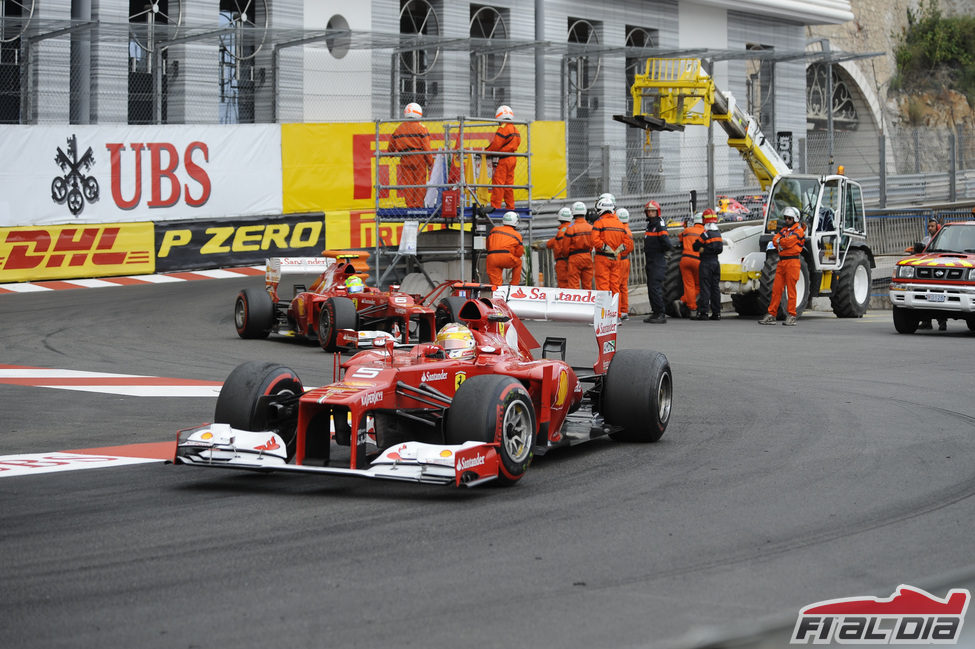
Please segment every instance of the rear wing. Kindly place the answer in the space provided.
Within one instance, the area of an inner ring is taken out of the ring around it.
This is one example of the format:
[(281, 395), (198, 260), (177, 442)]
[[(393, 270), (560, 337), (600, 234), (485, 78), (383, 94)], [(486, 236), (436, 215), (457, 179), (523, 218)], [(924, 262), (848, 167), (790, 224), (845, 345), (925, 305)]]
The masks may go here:
[(565, 322), (581, 322), (592, 323), (596, 340), (598, 356), (593, 368), (597, 374), (605, 373), (616, 350), (616, 336), (618, 324), (618, 296), (607, 291), (542, 287), (500, 286), (493, 293), (494, 298), (502, 299), (520, 319), (529, 319)]
[(335, 263), (335, 259), (322, 257), (276, 257), (266, 259), (265, 284), (266, 289), (277, 299), (277, 292), (282, 276), (286, 275), (309, 274), (320, 274)]

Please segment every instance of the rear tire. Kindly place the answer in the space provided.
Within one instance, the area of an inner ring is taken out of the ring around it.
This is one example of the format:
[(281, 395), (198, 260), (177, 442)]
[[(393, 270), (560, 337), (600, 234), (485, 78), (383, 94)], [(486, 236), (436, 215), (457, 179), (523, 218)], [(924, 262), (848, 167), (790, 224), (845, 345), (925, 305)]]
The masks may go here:
[(235, 301), (234, 318), (236, 331), (241, 338), (248, 339), (267, 338), (275, 322), (274, 307), (271, 297), (265, 290), (251, 288), (247, 288), (240, 291)]
[(894, 327), (897, 332), (901, 334), (912, 334), (916, 332), (919, 324), (919, 318), (909, 310), (894, 306), (892, 310)]
[(680, 272), (680, 266), (681, 254), (675, 252), (668, 255), (663, 287), (664, 301), (666, 314), (672, 317), (682, 317), (675, 306), (675, 302), (681, 299), (684, 292), (683, 278)]
[[(761, 276), (757, 302), (761, 313), (767, 313), (770, 306), (775, 274), (779, 258), (777, 252), (767, 255)], [(800, 276), (797, 287), (796, 317), (800, 316), (807, 307), (810, 297), (810, 276), (806, 259), (800, 256)], [(777, 315), (777, 319), (784, 320), (787, 314), (787, 289), (783, 288)]]
[(357, 314), (355, 306), (351, 299), (342, 297), (332, 297), (324, 301), (319, 312), (316, 330), (320, 346), (326, 351), (330, 352), (341, 351), (336, 345), (337, 332), (342, 329), (357, 329)]
[(649, 350), (628, 349), (615, 352), (604, 380), (600, 410), (606, 422), (623, 430), (610, 434), (614, 440), (629, 442), (657, 442), (665, 432), (672, 412), (673, 386), (672, 372), (667, 357), (662, 353)]
[[(454, 322), (461, 323), (459, 316), (459, 312), (468, 299), (457, 296), (450, 296), (442, 299), (437, 305), (435, 318), (437, 333), (445, 325)], [(436, 337), (436, 331), (433, 336)]]
[[(300, 379), (292, 369), (275, 363), (255, 361), (249, 361), (237, 366), (226, 379), (217, 399), (214, 416), (214, 423), (227, 423), (234, 428), (251, 431), (271, 431), (281, 436), (285, 442), (288, 462), (292, 459), (295, 453), (297, 434), (298, 398), (304, 390)], [(269, 397), (262, 402), (262, 397)]]
[(523, 476), (532, 461), (537, 427), (536, 418), (530, 394), (519, 381), (509, 376), (492, 374), (472, 377), (463, 382), (456, 392), (447, 416), (444, 438), (447, 444), (461, 444), (468, 441), (500, 444), (497, 451), (501, 461), (498, 479), (500, 484), (507, 486), (514, 484)]
[(832, 309), (835, 315), (842, 318), (858, 318), (864, 315), (869, 305), (871, 286), (871, 274), (868, 260), (864, 252), (860, 250), (851, 250), (848, 254), (844, 266), (839, 270), (835, 279), (836, 283), (834, 291), (830, 298)]

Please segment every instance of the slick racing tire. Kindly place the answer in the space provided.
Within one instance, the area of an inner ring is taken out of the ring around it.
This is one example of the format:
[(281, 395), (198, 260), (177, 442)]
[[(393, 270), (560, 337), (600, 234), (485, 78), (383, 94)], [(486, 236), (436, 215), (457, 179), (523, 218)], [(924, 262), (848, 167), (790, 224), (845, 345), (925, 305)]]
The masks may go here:
[(247, 288), (240, 291), (235, 301), (234, 320), (237, 333), (241, 338), (248, 339), (267, 338), (275, 322), (273, 301), (265, 290), (252, 288)]
[(320, 346), (326, 351), (331, 352), (340, 351), (336, 344), (337, 332), (342, 329), (357, 329), (357, 314), (355, 305), (351, 299), (342, 297), (333, 297), (325, 300), (319, 311), (316, 331)]
[(510, 486), (519, 480), (527, 470), (533, 458), (536, 430), (536, 418), (530, 394), (520, 382), (512, 377), (503, 375), (482, 375), (469, 378), (458, 388), (448, 412), (445, 431), (445, 442), (450, 445), (473, 441), (499, 444), (498, 453), (501, 463), (498, 479), (500, 484)]
[(844, 264), (835, 277), (836, 285), (830, 299), (832, 310), (837, 317), (846, 318), (858, 318), (864, 315), (869, 305), (871, 286), (871, 275), (869, 262), (865, 253), (860, 250), (850, 250)]
[(893, 323), (896, 331), (901, 334), (912, 334), (917, 331), (919, 324), (919, 318), (910, 310), (894, 306), (892, 309)]
[(215, 406), (214, 423), (227, 423), (234, 428), (251, 431), (271, 431), (279, 435), (285, 441), (288, 461), (294, 456), (296, 447), (298, 410), (298, 397), (304, 392), (302, 382), (292, 369), (275, 363), (256, 361), (248, 361), (236, 367), (223, 384)]
[(672, 372), (667, 357), (662, 353), (650, 350), (628, 349), (616, 351), (604, 378), (600, 411), (607, 423), (623, 429), (610, 434), (614, 440), (628, 442), (657, 442), (667, 429), (672, 410), (673, 390)]
[[(761, 308), (761, 313), (766, 313), (771, 302), (772, 291), (778, 258), (776, 253), (767, 255), (760, 279), (758, 303)], [(806, 259), (801, 257), (800, 275), (796, 286), (797, 292), (796, 313), (797, 317), (803, 313), (810, 301), (810, 275)], [(787, 314), (787, 289), (783, 288), (777, 317), (784, 320)]]
[[(437, 333), (445, 325), (454, 322), (460, 323), (459, 313), (464, 304), (469, 300), (467, 298), (456, 296), (450, 296), (442, 299), (437, 305), (435, 318)], [(433, 337), (436, 338), (436, 331)]]

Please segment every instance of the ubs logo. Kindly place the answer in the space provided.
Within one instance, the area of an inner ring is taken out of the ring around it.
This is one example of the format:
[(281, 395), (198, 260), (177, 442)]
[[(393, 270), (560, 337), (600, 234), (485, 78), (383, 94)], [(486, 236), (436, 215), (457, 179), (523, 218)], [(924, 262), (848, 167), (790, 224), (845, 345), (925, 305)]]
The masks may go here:
[(67, 203), (68, 208), (72, 215), (77, 216), (81, 213), (86, 202), (96, 202), (99, 197), (99, 186), (96, 178), (92, 175), (85, 175), (94, 166), (95, 160), (91, 146), (79, 158), (76, 134), (67, 138), (67, 153), (58, 146), (55, 160), (63, 174), (53, 179), (51, 187), (52, 200), (59, 204)]

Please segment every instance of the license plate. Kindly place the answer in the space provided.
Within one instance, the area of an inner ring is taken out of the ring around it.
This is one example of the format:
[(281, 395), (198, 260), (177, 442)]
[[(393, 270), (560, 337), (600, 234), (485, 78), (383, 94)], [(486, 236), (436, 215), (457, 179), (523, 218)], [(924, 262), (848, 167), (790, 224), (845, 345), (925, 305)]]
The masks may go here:
[(945, 302), (946, 296), (943, 294), (928, 294), (927, 301), (932, 302)]

